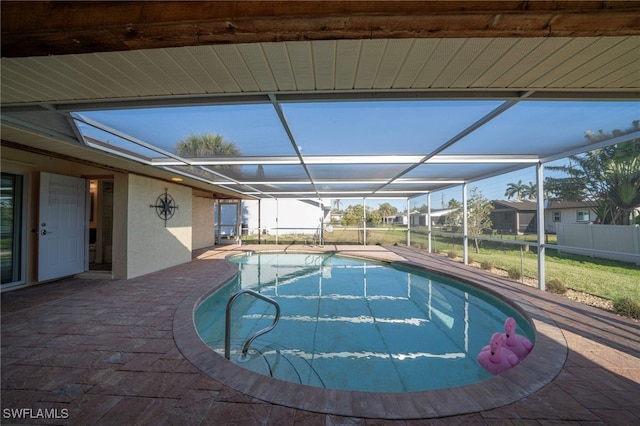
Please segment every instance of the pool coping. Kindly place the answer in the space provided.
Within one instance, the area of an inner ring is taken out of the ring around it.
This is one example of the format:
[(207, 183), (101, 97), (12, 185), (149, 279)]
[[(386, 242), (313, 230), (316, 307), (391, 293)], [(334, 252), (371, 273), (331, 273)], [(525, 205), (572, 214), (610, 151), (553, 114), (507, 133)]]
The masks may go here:
[[(484, 275), (481, 270), (477, 272), (477, 278), (463, 271), (458, 275), (409, 261), (385, 261), (451, 277), (480, 288), (514, 307), (532, 323), (535, 334), (535, 346), (531, 353), (517, 366), (501, 374), (474, 384), (444, 389), (410, 392), (376, 392), (348, 391), (307, 386), (272, 378), (250, 371), (231, 362), (208, 347), (197, 333), (194, 321), (195, 309), (207, 296), (234, 278), (236, 273), (231, 274), (213, 285), (209, 282), (194, 287), (193, 291), (183, 299), (176, 310), (173, 323), (174, 340), (184, 356), (201, 371), (224, 385), (253, 398), (278, 405), (326, 414), (354, 417), (385, 419), (427, 419), (479, 412), (510, 404), (536, 392), (549, 383), (559, 374), (567, 358), (568, 351), (567, 344), (561, 331), (551, 319), (533, 304), (522, 298), (512, 289), (505, 286), (491, 287), (481, 282)], [(370, 258), (366, 254), (356, 255), (349, 252), (348, 257)], [(327, 253), (321, 250), (304, 250), (303, 253)]]

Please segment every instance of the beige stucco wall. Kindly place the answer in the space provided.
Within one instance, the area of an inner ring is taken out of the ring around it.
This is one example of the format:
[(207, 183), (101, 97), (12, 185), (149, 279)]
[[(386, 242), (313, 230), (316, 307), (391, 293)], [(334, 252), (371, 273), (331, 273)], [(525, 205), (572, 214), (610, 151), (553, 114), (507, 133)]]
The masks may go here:
[(113, 211), (112, 260), (112, 274), (115, 279), (126, 279), (128, 270), (127, 265), (128, 261), (127, 250), (127, 235), (128, 209), (129, 189), (128, 184), (130, 175), (117, 173), (114, 177)]
[[(127, 264), (126, 278), (131, 278), (187, 262), (191, 260), (192, 240), (192, 192), (190, 188), (136, 175), (129, 175), (127, 189), (127, 237), (126, 242)], [(165, 223), (150, 206), (156, 204), (158, 196), (165, 192), (165, 187), (173, 198), (178, 208), (175, 212), (173, 217)]]
[(194, 193), (192, 204), (192, 227), (193, 231), (192, 240), (192, 249), (198, 249), (213, 246), (215, 242), (214, 235), (214, 198)]

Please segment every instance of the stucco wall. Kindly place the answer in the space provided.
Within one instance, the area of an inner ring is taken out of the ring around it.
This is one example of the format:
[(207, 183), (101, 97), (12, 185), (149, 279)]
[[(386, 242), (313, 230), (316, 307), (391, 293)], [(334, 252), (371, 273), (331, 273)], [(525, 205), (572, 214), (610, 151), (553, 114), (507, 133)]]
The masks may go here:
[[(128, 188), (127, 219), (127, 278), (131, 278), (187, 262), (191, 260), (192, 240), (192, 190), (186, 187), (135, 175), (129, 175)], [(173, 216), (166, 224), (157, 214), (155, 209), (149, 206), (155, 205), (159, 195), (164, 194), (166, 188), (178, 207)]]
[(192, 241), (192, 249), (196, 249), (213, 246), (215, 242), (214, 237), (214, 200), (210, 197), (205, 197), (194, 194), (192, 202), (192, 226), (193, 230)]

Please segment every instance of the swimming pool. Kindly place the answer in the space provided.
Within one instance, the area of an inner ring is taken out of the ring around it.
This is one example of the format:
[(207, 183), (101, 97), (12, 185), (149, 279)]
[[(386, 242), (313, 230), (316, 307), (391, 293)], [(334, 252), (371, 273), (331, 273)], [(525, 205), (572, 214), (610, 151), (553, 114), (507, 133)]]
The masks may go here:
[(476, 356), (495, 331), (501, 331), (506, 317), (516, 317), (519, 332), (534, 340), (533, 329), (527, 320), (511, 306), (470, 285), (411, 268), (387, 265), (373, 261), (318, 254), (261, 253), (245, 255), (232, 259), (239, 264), (239, 274), (235, 279), (199, 304), (194, 313), (196, 327), (202, 339), (217, 352), (224, 353), (224, 322), (226, 301), (238, 290), (250, 288), (276, 300), (281, 306), (282, 316), (275, 329), (255, 340), (251, 346), (250, 360), (239, 362), (240, 348), (248, 336), (273, 322), (273, 306), (250, 296), (241, 296), (232, 309), (231, 360), (249, 370), (290, 382), (331, 389), (382, 392), (408, 392), (448, 388), (480, 382), (492, 376), (477, 365)]

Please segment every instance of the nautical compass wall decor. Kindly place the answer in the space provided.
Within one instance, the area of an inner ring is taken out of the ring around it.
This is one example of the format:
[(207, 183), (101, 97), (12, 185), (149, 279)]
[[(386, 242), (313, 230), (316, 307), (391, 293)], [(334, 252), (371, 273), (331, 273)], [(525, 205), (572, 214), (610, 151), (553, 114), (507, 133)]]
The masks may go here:
[(165, 192), (158, 196), (157, 200), (155, 205), (150, 205), (151, 208), (155, 208), (156, 214), (165, 221), (165, 228), (168, 220), (172, 218), (175, 212), (178, 208), (172, 196), (168, 194), (168, 191), (165, 187)]

